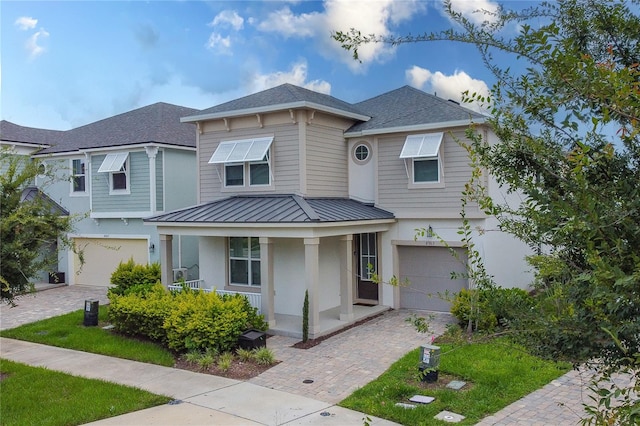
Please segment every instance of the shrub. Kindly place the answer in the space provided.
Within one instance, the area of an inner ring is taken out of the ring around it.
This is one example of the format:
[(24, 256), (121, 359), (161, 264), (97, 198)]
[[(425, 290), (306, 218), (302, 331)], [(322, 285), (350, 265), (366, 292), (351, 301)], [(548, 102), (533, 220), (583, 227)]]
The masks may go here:
[(239, 299), (243, 309), (247, 314), (247, 318), (245, 326), (245, 329), (254, 329), (262, 331), (266, 331), (268, 327), (268, 323), (264, 320), (264, 316), (258, 313), (258, 309), (252, 306), (249, 301), (247, 297), (241, 294), (225, 294), (221, 296), (224, 302), (235, 299)]
[[(466, 327), (471, 320), (472, 326), (475, 330), (492, 330), (497, 324), (497, 320), (495, 315), (491, 310), (486, 298), (486, 292), (476, 289), (461, 289), (455, 296), (452, 303), (450, 311), (457, 319), (461, 327)], [(472, 310), (472, 304), (474, 307)]]
[(161, 280), (161, 271), (159, 263), (154, 263), (147, 265), (136, 264), (132, 258), (125, 263), (121, 262), (111, 276), (111, 284), (116, 285), (109, 290), (109, 295), (113, 294), (118, 295), (124, 295), (130, 292), (144, 292)]
[[(451, 313), (458, 319), (458, 323), (463, 327), (467, 325), (470, 318), (473, 322), (474, 329), (488, 331), (492, 330), (498, 325), (506, 326), (515, 319), (524, 311), (531, 309), (534, 303), (534, 299), (524, 290), (517, 288), (506, 288), (495, 287), (486, 289), (463, 289), (455, 296), (451, 308)], [(477, 308), (475, 312), (471, 313), (471, 304), (472, 298), (478, 298), (475, 301)]]
[(266, 347), (262, 347), (254, 350), (254, 355), (253, 353), (254, 358), (258, 364), (263, 365), (271, 365), (275, 363), (275, 357), (272, 351)]
[(124, 334), (136, 336), (143, 336), (155, 341), (163, 343), (166, 341), (166, 333), (164, 327), (165, 321), (172, 309), (172, 299), (170, 295), (161, 284), (156, 284), (148, 289), (142, 297), (140, 294), (132, 293), (120, 296), (113, 293), (110, 296), (109, 321), (113, 324), (116, 331)]
[(246, 328), (248, 313), (244, 310), (245, 304), (243, 298), (234, 297), (223, 299), (214, 292), (211, 293), (184, 291), (173, 295), (174, 306), (163, 325), (167, 333), (167, 342), (169, 348), (179, 352), (186, 350), (203, 350), (210, 347), (222, 351), (232, 348), (236, 343), (238, 338)]
[(232, 364), (234, 357), (232, 353), (230, 352), (223, 352), (219, 357), (217, 361), (217, 366), (220, 370), (224, 372), (228, 371)]
[(254, 358), (254, 354), (252, 350), (241, 348), (237, 348), (236, 350), (236, 354), (239, 358), (240, 360), (244, 362), (248, 362), (250, 361)]

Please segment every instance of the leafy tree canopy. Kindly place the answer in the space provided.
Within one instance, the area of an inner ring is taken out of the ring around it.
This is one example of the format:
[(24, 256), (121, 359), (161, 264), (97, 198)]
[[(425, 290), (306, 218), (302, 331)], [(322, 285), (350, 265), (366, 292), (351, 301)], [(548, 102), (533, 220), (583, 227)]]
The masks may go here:
[(50, 250), (59, 241), (63, 244), (67, 244), (66, 235), (72, 228), (73, 218), (69, 216), (62, 216), (51, 207), (51, 202), (46, 197), (38, 196), (23, 199), (23, 191), (28, 187), (33, 185), (37, 176), (50, 182), (54, 179), (54, 170), (43, 171), (39, 162), (22, 155), (18, 155), (7, 149), (0, 149), (0, 291), (2, 301), (13, 304), (16, 296), (28, 290), (32, 280), (42, 272), (54, 272), (57, 267), (57, 250)]
[[(490, 122), (501, 142), (492, 146), (475, 134), (469, 147), (481, 168), (492, 174), (500, 184), (524, 195), (524, 203), (514, 208), (504, 205), (478, 191), (475, 195), (486, 212), (499, 218), (503, 229), (529, 244), (535, 254), (529, 259), (536, 271), (537, 306), (525, 312), (511, 325), (522, 342), (540, 355), (580, 363), (592, 361), (601, 374), (629, 370), (637, 393), (640, 362), (640, 7), (639, 1), (585, 0), (561, 0), (518, 11), (499, 8), (496, 13), (486, 11), (484, 24), (475, 24), (447, 4), (448, 15), (456, 22), (456, 29), (416, 36), (384, 37), (362, 34), (356, 30), (334, 33), (333, 37), (358, 58), (358, 47), (367, 43), (398, 44), (445, 40), (475, 44), (485, 65), (497, 77), (489, 98), (466, 92), (467, 101), (483, 102), (491, 112)], [(627, 399), (626, 411), (615, 412), (612, 418), (621, 423), (639, 421), (640, 407), (628, 391), (616, 395)], [(493, 56), (511, 54), (522, 72), (502, 66)], [(515, 37), (508, 36), (512, 28), (520, 28)], [(601, 407), (610, 408), (601, 400)]]

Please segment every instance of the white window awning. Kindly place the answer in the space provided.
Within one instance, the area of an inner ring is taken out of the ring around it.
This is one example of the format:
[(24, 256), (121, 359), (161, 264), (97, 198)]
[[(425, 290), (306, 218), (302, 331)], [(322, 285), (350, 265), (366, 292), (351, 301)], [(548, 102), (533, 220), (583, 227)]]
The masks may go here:
[(218, 164), (244, 162), (260, 161), (264, 159), (273, 141), (273, 137), (267, 137), (251, 139), (231, 141), (224, 141), (220, 143), (208, 162), (211, 164)]
[(438, 133), (433, 133), (407, 136), (402, 150), (400, 156), (403, 159), (410, 158), (433, 157), (437, 157), (444, 134), (442, 131)]
[(113, 172), (117, 172), (121, 170), (124, 164), (128, 157), (128, 153), (110, 153), (112, 154), (107, 154), (100, 167), (97, 173)]

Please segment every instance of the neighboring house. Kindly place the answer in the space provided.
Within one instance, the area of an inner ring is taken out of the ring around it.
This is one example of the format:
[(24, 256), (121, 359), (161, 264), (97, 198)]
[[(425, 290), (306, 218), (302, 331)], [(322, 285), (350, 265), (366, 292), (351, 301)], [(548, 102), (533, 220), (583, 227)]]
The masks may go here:
[[(79, 219), (75, 225), (74, 233), (68, 236), (82, 254), (83, 263), (78, 254), (68, 249), (59, 253), (59, 267), (69, 284), (95, 285), (103, 286), (110, 284), (110, 276), (120, 262), (132, 258), (138, 263), (159, 262), (159, 238), (155, 228), (143, 225), (144, 217), (191, 205), (196, 202), (196, 161), (194, 125), (180, 122), (180, 117), (196, 113), (194, 109), (163, 103), (157, 103), (66, 131), (55, 132), (55, 138), (47, 139), (48, 133), (42, 134), (40, 129), (27, 128), (7, 123), (6, 130), (13, 133), (12, 139), (31, 142), (37, 141), (46, 146), (31, 156), (41, 159), (46, 167), (51, 168), (60, 179), (44, 188), (48, 196)], [(175, 238), (172, 262), (184, 272), (198, 278), (197, 238), (187, 236)]]
[[(450, 305), (436, 296), (440, 292), (455, 292), (469, 284), (465, 279), (451, 280), (451, 271), (465, 272), (466, 257), (459, 235), (462, 190), (472, 174), (466, 152), (455, 140), (463, 140), (472, 121), (477, 131), (494, 143), (496, 138), (481, 115), (451, 102), (406, 86), (354, 105), (289, 83), (185, 116), (181, 121), (197, 125), (198, 205), (146, 218), (145, 223), (157, 226), (161, 245), (163, 284), (172, 284), (172, 241), (177, 234), (199, 236), (200, 287), (247, 293), (258, 303), (273, 333), (301, 336), (302, 308), (306, 289), (310, 299), (309, 332), (312, 339), (391, 307), (446, 311)], [(486, 231), (478, 234), (475, 243), (499, 284), (524, 287), (529, 283), (523, 260), (527, 248), (497, 230), (495, 223), (471, 203), (465, 211), (473, 226)], [(398, 286), (375, 283), (374, 272), (386, 284), (394, 277), (411, 284)], [(490, 193), (499, 195), (499, 187), (488, 181)], [(418, 228), (430, 230), (425, 237), (416, 237)], [(452, 256), (445, 244), (457, 251), (459, 260)]]

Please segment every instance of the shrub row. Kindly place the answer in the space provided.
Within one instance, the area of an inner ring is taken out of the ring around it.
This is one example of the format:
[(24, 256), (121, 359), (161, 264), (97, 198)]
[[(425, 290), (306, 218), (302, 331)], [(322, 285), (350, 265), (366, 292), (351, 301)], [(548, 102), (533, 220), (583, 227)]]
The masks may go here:
[(137, 287), (140, 291), (131, 291), (121, 295), (112, 292), (109, 296), (110, 300), (109, 318), (117, 331), (128, 335), (146, 337), (160, 343), (177, 352), (212, 349), (223, 351), (233, 348), (242, 332), (248, 329), (266, 330), (267, 326), (262, 316), (249, 303), (243, 295), (221, 296), (214, 292), (208, 293), (186, 289), (179, 292), (169, 292), (160, 283), (152, 286)]
[(148, 288), (160, 282), (161, 278), (161, 269), (159, 263), (154, 263), (147, 265), (136, 264), (132, 258), (126, 262), (121, 262), (115, 271), (111, 274), (111, 284), (115, 286), (109, 289), (109, 294), (124, 295), (131, 291), (137, 292), (143, 288)]
[(466, 327), (471, 319), (474, 330), (490, 331), (499, 326), (505, 326), (517, 318), (518, 314), (531, 308), (534, 304), (534, 299), (524, 290), (517, 288), (504, 288), (497, 287), (484, 289), (463, 289), (454, 297), (450, 311), (457, 319), (460, 326)]

